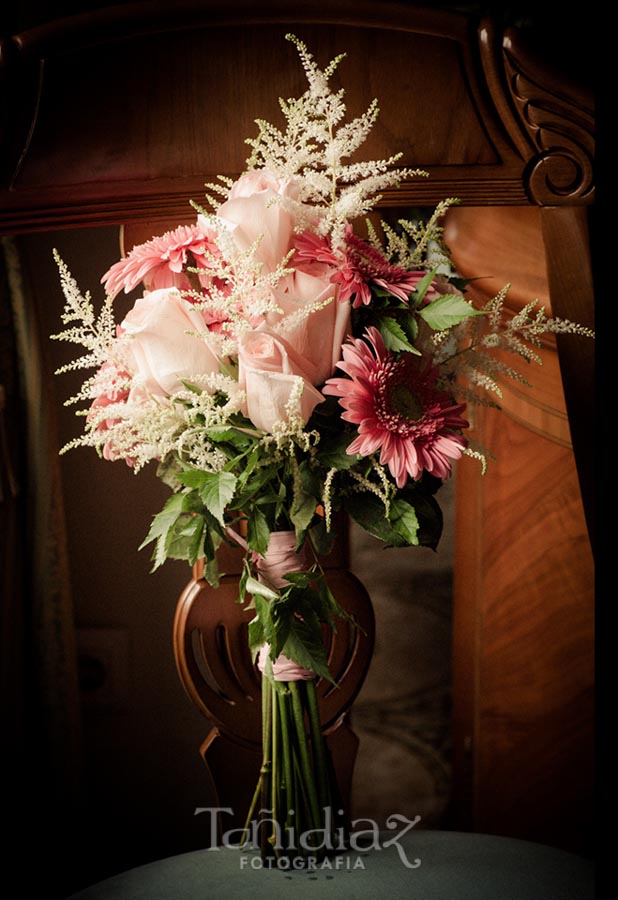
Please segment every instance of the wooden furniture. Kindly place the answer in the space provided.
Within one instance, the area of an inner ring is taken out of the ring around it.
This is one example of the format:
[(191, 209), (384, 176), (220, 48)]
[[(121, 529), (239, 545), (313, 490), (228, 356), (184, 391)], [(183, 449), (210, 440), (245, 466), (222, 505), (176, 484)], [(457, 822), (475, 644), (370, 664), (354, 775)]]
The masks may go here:
[[(454, 624), (454, 804), (457, 825), (537, 840), (580, 851), (591, 850), (594, 705), (594, 565), (580, 493), (555, 339), (546, 339), (541, 349), (542, 367), (522, 362), (517, 368), (535, 385), (532, 389), (515, 382), (503, 383), (502, 413), (486, 409), (473, 410), (473, 433), (497, 457), (484, 477), (473, 460), (463, 460), (457, 478), (455, 597)], [(457, 264), (464, 275), (491, 271), (493, 275), (473, 287), (480, 299), (489, 299), (512, 278), (507, 312), (514, 315), (534, 296), (551, 308), (553, 300), (542, 229), (543, 211), (532, 206), (506, 209), (457, 209), (447, 225), (447, 239), (453, 242)], [(581, 257), (582, 248), (575, 243), (573, 259)], [(564, 340), (578, 345), (580, 339), (565, 335)]]
[[(373, 158), (402, 150), (401, 165), (423, 166), (429, 174), (383, 196), (382, 207), (395, 215), (398, 207), (433, 205), (445, 196), (458, 195), (466, 208), (534, 210), (533, 246), (541, 252), (544, 286), (555, 314), (591, 323), (594, 312), (586, 207), (594, 200), (592, 110), (590, 95), (532, 57), (514, 29), (501, 34), (492, 20), (397, 2), (362, 0), (231, 2), (143, 0), (57, 21), (1, 41), (0, 72), (3, 107), (0, 164), (0, 231), (14, 232), (97, 223), (123, 223), (185, 217), (189, 198), (200, 199), (204, 183), (220, 173), (235, 176), (244, 168), (244, 140), (255, 116), (277, 119), (277, 93), (291, 97), (304, 89), (304, 77), (285, 33), (293, 30), (325, 62), (344, 49), (349, 55), (341, 69), (351, 115), (357, 115), (378, 95), (382, 114), (364, 151)], [(537, 837), (547, 843), (582, 846), (589, 819), (592, 667), (592, 587), (589, 537), (592, 533), (592, 352), (590, 343), (565, 339), (546, 352), (561, 365), (545, 400), (509, 396), (508, 418), (476, 415), (476, 434), (500, 459), (483, 481), (465, 460), (459, 478), (454, 634), (455, 818), (470, 827)], [(506, 259), (505, 271), (517, 273), (529, 245)], [(511, 248), (519, 226), (501, 242)], [(561, 406), (559, 380), (564, 385), (565, 407)], [(546, 432), (548, 421), (560, 434)]]
[(370, 847), (370, 839), (359, 837), (356, 848), (369, 847), (358, 852), (355, 848), (330, 860), (330, 868), (317, 866), (313, 871), (288, 872), (261, 868), (257, 855), (223, 847), (212, 853), (204, 850), (164, 859), (123, 873), (87, 888), (66, 900), (188, 900), (205, 895), (230, 900), (246, 895), (259, 900), (282, 900), (289, 895), (291, 878), (295, 897), (299, 900), (313, 900), (317, 893), (325, 900), (353, 897), (357, 900), (374, 900), (375, 896), (398, 897), (418, 896), (426, 900), (531, 900), (591, 900), (595, 895), (593, 866), (589, 861), (565, 852), (523, 841), (483, 835), (413, 830), (397, 838), (407, 825), (398, 822), (399, 830), (382, 833), (380, 849)]

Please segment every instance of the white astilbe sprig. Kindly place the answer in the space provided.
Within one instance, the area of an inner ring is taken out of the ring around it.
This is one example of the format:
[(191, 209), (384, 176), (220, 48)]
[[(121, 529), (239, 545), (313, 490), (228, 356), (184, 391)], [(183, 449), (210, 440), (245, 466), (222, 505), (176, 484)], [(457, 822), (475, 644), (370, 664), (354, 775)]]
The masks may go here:
[(382, 225), (386, 239), (385, 255), (392, 263), (407, 269), (416, 269), (426, 262), (428, 254), (431, 250), (432, 264), (450, 261), (450, 252), (444, 241), (443, 235), (444, 231), (443, 220), (448, 208), (461, 203), (457, 198), (447, 198), (438, 204), (427, 222), (404, 219), (398, 221), (401, 230), (397, 231), (386, 223)]
[(473, 446), (469, 438), (468, 441), (468, 445), (463, 450), (463, 455), (474, 459), (480, 463), (482, 475), (486, 474), (488, 458), (494, 459), (494, 457), (486, 451)]
[(395, 493), (395, 488), (393, 482), (389, 479), (383, 466), (382, 467), (375, 456), (369, 459), (372, 466), (372, 470), (376, 473), (381, 483), (378, 484), (367, 477), (351, 468), (346, 471), (353, 479), (355, 483), (350, 488), (354, 493), (361, 492), (366, 492), (371, 493), (378, 497), (383, 504), (385, 509), (385, 516), (388, 518), (390, 514), (390, 505)]
[(264, 435), (262, 442), (266, 447), (274, 443), (277, 449), (281, 449), (285, 447), (290, 447), (294, 444), (301, 448), (304, 452), (310, 452), (312, 448), (319, 440), (319, 433), (315, 431), (306, 431), (304, 419), (301, 414), (301, 403), (305, 385), (304, 379), (300, 376), (296, 376), (287, 401), (284, 406), (285, 414), (285, 419), (274, 423), (271, 434)]
[(350, 164), (346, 162), (366, 140), (379, 114), (377, 100), (372, 101), (366, 112), (349, 122), (341, 124), (346, 112), (343, 89), (333, 92), (329, 86), (329, 81), (345, 54), (339, 55), (322, 71), (317, 65), (305, 44), (292, 34), (286, 38), (296, 46), (308, 81), (308, 89), (301, 97), (287, 100), (280, 99), (280, 107), (286, 121), (285, 132), (263, 119), (257, 120), (258, 136), (247, 140), (253, 151), (247, 161), (248, 170), (266, 168), (281, 179), (297, 178), (300, 193), (297, 204), (312, 207), (318, 219), (315, 229), (320, 235), (332, 235), (335, 248), (341, 242), (343, 229), (346, 221), (363, 215), (374, 207), (380, 198), (380, 192), (416, 175), (428, 175), (421, 170), (394, 167), (402, 155), (397, 154), (387, 159)]
[(101, 454), (107, 449), (108, 458), (127, 460), (136, 473), (149, 462), (163, 458), (174, 449), (179, 431), (182, 427), (182, 412), (166, 399), (159, 399), (148, 403), (134, 402), (111, 403), (104, 407), (88, 412), (88, 419), (84, 433), (63, 447), (61, 453), (79, 446), (92, 446)]
[[(101, 454), (106, 452), (109, 458), (126, 460), (136, 473), (149, 462), (163, 460), (171, 454), (196, 467), (211, 471), (220, 471), (227, 459), (207, 436), (208, 429), (228, 423), (230, 416), (241, 411), (246, 398), (234, 379), (221, 373), (197, 374), (186, 379), (186, 385), (169, 397), (145, 396), (136, 377), (125, 384), (137, 389), (138, 400), (128, 399), (80, 411), (77, 415), (88, 416), (84, 432), (65, 446), (61, 452), (80, 446), (94, 447)], [(97, 374), (95, 397), (104, 385), (101, 376)]]
[(332, 466), (328, 471), (324, 480), (322, 491), (322, 503), (324, 511), (324, 519), (326, 531), (330, 531), (332, 520), (332, 487), (335, 476), (337, 473), (338, 469)]
[(78, 286), (58, 252), (54, 248), (53, 255), (60, 272), (60, 281), (65, 300), (65, 306), (61, 316), (62, 323), (68, 327), (57, 334), (51, 335), (51, 339), (79, 344), (89, 352), (57, 369), (56, 375), (79, 369), (99, 366), (110, 359), (110, 350), (116, 339), (116, 325), (112, 309), (112, 299), (107, 297), (98, 315), (96, 314), (89, 290), (83, 296)]
[(532, 301), (512, 316), (504, 308), (509, 288), (508, 284), (482, 308), (486, 315), (472, 317), (446, 331), (434, 333), (432, 337), (434, 362), (440, 365), (443, 379), (457, 378), (459, 396), (467, 402), (493, 406), (493, 401), (487, 402), (487, 393), (502, 397), (501, 385), (510, 380), (531, 387), (525, 376), (496, 353), (505, 352), (528, 363), (542, 364), (542, 359), (535, 349), (542, 347), (542, 337), (552, 334), (575, 334), (588, 337), (595, 337), (591, 329), (561, 318), (547, 316), (544, 306), (537, 300)]
[[(208, 225), (217, 230), (217, 245), (221, 253), (209, 258), (208, 276), (210, 280), (208, 287), (201, 290), (183, 291), (183, 296), (191, 301), (194, 307), (208, 313), (215, 313), (223, 322), (220, 332), (205, 331), (198, 334), (216, 348), (217, 355), (221, 358), (237, 353), (239, 336), (253, 327), (251, 323), (272, 313), (283, 314), (272, 292), (286, 276), (295, 272), (289, 263), (294, 253), (293, 249), (270, 271), (264, 271), (264, 265), (257, 257), (259, 246), (264, 239), (261, 235), (247, 250), (240, 250), (233, 240), (228, 227), (214, 216), (207, 215)], [(204, 276), (204, 269), (188, 267), (187, 271)]]

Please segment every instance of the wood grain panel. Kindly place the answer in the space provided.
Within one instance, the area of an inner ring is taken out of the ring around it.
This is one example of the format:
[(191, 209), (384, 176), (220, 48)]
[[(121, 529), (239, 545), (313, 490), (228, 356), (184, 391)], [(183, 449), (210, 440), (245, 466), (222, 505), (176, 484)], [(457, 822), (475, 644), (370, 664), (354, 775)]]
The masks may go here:
[[(285, 40), (286, 28), (257, 27), (249, 28), (215, 28), (153, 36), (65, 53), (47, 62), (38, 120), (26, 161), (15, 184), (19, 190), (55, 183), (88, 184), (102, 180), (120, 182), (126, 179), (213, 177), (217, 174), (235, 175), (242, 171), (249, 151), (243, 139), (256, 133), (255, 119), (261, 117), (283, 125), (277, 97), (299, 96), (307, 87), (295, 48)], [(333, 83), (345, 85), (350, 117), (363, 113), (375, 95), (381, 100), (381, 115), (362, 152), (369, 158), (389, 157), (398, 148), (404, 165), (457, 165), (497, 163), (497, 156), (486, 137), (470, 98), (454, 41), (432, 37), (363, 30), (354, 33), (335, 27), (326, 29), (306, 26), (297, 29), (323, 65), (344, 49), (349, 53)], [(446, 95), (453, 106), (448, 118), (436, 114)], [(86, 138), (92, 152), (83, 153)]]
[(594, 610), (594, 571), (572, 453), (520, 425), (484, 410), (476, 425), (499, 458), (483, 480), (466, 460), (461, 473), (468, 499), (476, 493), (476, 509), (460, 502), (458, 514), (458, 558), (465, 555), (473, 572), (456, 568), (456, 594), (462, 631), (455, 630), (457, 696), (470, 693), (457, 717), (459, 765), (464, 765), (466, 740), (472, 749), (472, 820), (476, 830), (518, 836), (581, 851), (589, 848), (592, 813)]

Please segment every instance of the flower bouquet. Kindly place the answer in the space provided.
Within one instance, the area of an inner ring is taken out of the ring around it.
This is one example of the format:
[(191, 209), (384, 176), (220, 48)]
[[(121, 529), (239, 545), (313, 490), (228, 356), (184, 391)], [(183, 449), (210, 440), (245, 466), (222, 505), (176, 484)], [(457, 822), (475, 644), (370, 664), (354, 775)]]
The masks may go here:
[[(351, 162), (379, 114), (375, 101), (362, 116), (346, 123), (343, 91), (332, 91), (329, 82), (343, 56), (338, 56), (322, 72), (302, 42), (288, 35), (297, 48), (309, 85), (302, 97), (280, 101), (284, 130), (260, 119), (245, 175), (211, 184), (204, 207), (195, 204), (195, 221), (135, 248), (102, 277), (107, 297), (98, 315), (56, 253), (66, 302), (63, 332), (54, 337), (84, 345), (86, 354), (59, 371), (91, 366), (95, 371), (71, 402), (85, 401), (85, 431), (66, 447), (93, 446), (106, 460), (123, 460), (137, 472), (150, 461), (173, 494), (155, 518), (144, 544), (154, 543), (154, 568), (169, 558), (203, 562), (206, 581), (218, 586), (217, 551), (223, 543), (241, 544), (245, 552), (238, 600), (252, 610), (249, 646), (263, 677), (263, 764), (248, 822), (258, 806), (267, 813), (260, 833), (263, 852), (274, 852), (287, 828), (318, 830), (338, 824), (328, 812), (337, 802), (317, 707), (315, 679), (331, 679), (321, 632), (347, 613), (330, 591), (319, 561), (333, 546), (337, 513), (346, 514), (388, 546), (437, 545), (442, 521), (436, 493), (461, 455), (472, 455), (485, 467), (487, 453), (467, 438), (466, 403), (498, 404), (500, 378), (525, 379), (495, 353), (507, 350), (527, 361), (537, 359), (534, 348), (544, 332), (589, 332), (569, 322), (548, 317), (535, 301), (509, 320), (501, 314), (507, 289), (478, 309), (465, 296), (467, 284), (456, 275), (443, 239), (442, 220), (453, 199), (442, 202), (429, 217), (386, 224), (372, 213), (384, 188), (427, 173), (396, 167), (399, 158)], [(117, 327), (114, 315), (114, 297), (142, 285), (146, 288)]]

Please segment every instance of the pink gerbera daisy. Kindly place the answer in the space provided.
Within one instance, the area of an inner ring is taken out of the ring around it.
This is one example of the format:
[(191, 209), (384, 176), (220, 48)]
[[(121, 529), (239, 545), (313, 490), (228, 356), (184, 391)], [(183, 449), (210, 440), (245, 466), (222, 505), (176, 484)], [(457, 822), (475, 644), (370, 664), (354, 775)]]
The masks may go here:
[(216, 247), (202, 232), (197, 225), (182, 225), (175, 229), (133, 248), (125, 258), (116, 263), (102, 276), (101, 283), (105, 285), (108, 296), (114, 297), (123, 289), (127, 294), (143, 280), (148, 290), (176, 287), (183, 291), (191, 289), (189, 278), (182, 271), (188, 260), (188, 253), (192, 253), (197, 267), (209, 268), (209, 255), (216, 251)]
[[(355, 281), (356, 285), (372, 283), (383, 289), (403, 302), (407, 304), (409, 295), (426, 273), (422, 270), (407, 271), (401, 267), (392, 265), (381, 252), (362, 239), (354, 235), (351, 229), (346, 233), (347, 267), (355, 272), (355, 279), (350, 279), (346, 273), (346, 281)], [(371, 294), (367, 287), (359, 289), (355, 287), (354, 307), (370, 304)]]
[(392, 265), (380, 251), (353, 233), (352, 227), (348, 224), (345, 231), (345, 247), (339, 255), (335, 254), (327, 237), (321, 237), (309, 231), (304, 232), (295, 239), (296, 257), (300, 262), (319, 262), (328, 264), (336, 270), (331, 277), (331, 281), (340, 285), (338, 298), (341, 303), (351, 301), (354, 308), (370, 304), (372, 297), (370, 285), (373, 284), (407, 304), (409, 295), (425, 275), (423, 269), (407, 271), (403, 267)]
[(378, 330), (371, 326), (366, 333), (367, 341), (353, 338), (343, 347), (343, 360), (336, 365), (350, 377), (330, 378), (322, 389), (323, 393), (339, 397), (340, 404), (346, 411), (341, 415), (344, 420), (358, 425), (358, 435), (348, 448), (346, 453), (367, 456), (380, 450), (380, 463), (388, 466), (399, 488), (404, 487), (409, 477), (418, 481), (424, 469), (442, 480), (450, 475), (452, 460), (460, 457), (467, 443), (459, 431), (469, 425), (461, 416), (466, 404), (456, 404), (451, 396), (435, 387), (439, 370), (426, 361), (406, 351), (397, 357), (388, 351)]

